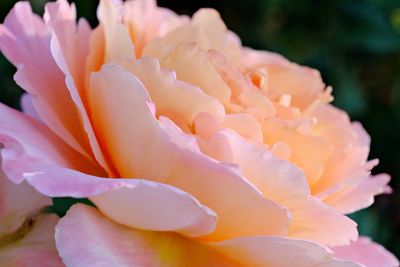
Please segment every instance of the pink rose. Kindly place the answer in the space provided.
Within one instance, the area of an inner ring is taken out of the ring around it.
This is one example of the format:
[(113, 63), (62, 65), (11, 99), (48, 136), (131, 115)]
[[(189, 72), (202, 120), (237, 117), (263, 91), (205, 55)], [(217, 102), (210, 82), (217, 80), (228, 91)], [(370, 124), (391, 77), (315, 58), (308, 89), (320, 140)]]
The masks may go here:
[[(15, 183), (26, 181), (40, 192), (51, 197), (88, 197), (98, 209), (77, 204), (57, 224), (55, 238), (58, 251), (65, 265), (70, 266), (362, 266), (372, 267), (378, 261), (385, 266), (398, 266), (397, 259), (377, 245), (358, 237), (356, 224), (344, 215), (372, 204), (374, 195), (389, 191), (387, 175), (371, 177), (369, 173), (375, 162), (368, 162), (369, 137), (359, 124), (350, 122), (346, 114), (330, 105), (330, 89), (326, 90), (317, 71), (296, 65), (277, 55), (243, 48), (238, 37), (227, 29), (215, 10), (201, 9), (191, 18), (177, 15), (169, 10), (157, 7), (154, 1), (140, 0), (123, 2), (102, 0), (98, 10), (100, 25), (92, 30), (83, 18), (76, 24), (76, 9), (64, 0), (46, 4), (43, 20), (32, 13), (28, 3), (18, 2), (0, 27), (0, 47), (3, 53), (18, 69), (14, 79), (27, 92), (22, 102), (25, 114), (0, 105), (0, 142), (5, 145), (2, 151), (4, 172)], [(372, 259), (366, 263), (354, 255), (367, 250)]]

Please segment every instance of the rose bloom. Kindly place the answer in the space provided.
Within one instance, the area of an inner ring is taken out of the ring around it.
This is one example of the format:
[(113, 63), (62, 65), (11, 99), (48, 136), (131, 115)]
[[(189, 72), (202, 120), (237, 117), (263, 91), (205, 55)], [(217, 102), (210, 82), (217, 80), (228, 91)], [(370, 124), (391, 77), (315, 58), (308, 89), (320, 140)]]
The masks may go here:
[[(228, 31), (216, 10), (201, 9), (191, 17), (179, 16), (167, 9), (157, 7), (153, 0), (121, 1), (102, 0), (98, 9), (99, 26), (92, 30), (83, 18), (77, 24), (75, 7), (64, 0), (46, 4), (43, 19), (32, 13), (29, 3), (18, 1), (0, 28), (0, 45), (2, 53), (18, 68), (14, 79), (26, 92), (22, 99), (22, 113), (0, 105), (0, 138), (3, 170), (9, 179), (17, 184), (25, 181), (47, 197), (89, 198), (97, 208), (79, 204), (74, 205), (55, 227), (55, 241), (58, 252), (65, 266), (180, 266), (357, 267), (390, 267), (399, 265), (396, 258), (379, 245), (364, 237), (358, 237), (357, 224), (344, 215), (371, 205), (375, 195), (390, 192), (388, 174), (371, 176), (370, 171), (377, 161), (367, 161), (370, 139), (359, 123), (352, 123), (345, 112), (331, 105), (331, 88), (326, 88), (317, 71), (295, 64), (276, 54), (243, 47), (235, 34)], [(56, 258), (32, 258), (31, 266), (52, 266)]]

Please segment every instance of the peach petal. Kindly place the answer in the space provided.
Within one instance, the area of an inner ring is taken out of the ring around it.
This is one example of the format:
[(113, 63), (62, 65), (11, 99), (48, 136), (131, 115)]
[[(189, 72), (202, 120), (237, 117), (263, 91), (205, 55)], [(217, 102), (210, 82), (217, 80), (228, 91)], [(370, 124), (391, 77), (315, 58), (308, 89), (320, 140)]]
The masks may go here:
[[(74, 267), (109, 266), (163, 266), (178, 267), (191, 266), (195, 267), (206, 266), (214, 267), (221, 266), (231, 267), (236, 266), (242, 266), (223, 256), (211, 247), (199, 243), (173, 233), (157, 232), (147, 232), (125, 227), (114, 223), (103, 216), (96, 209), (80, 204), (76, 204), (70, 209), (65, 217), (61, 219), (56, 229), (56, 241), (59, 252), (64, 263), (68, 266)], [(81, 242), (75, 242), (78, 238)]]
[(329, 142), (323, 138), (318, 137), (301, 133), (290, 125), (276, 118), (272, 118), (264, 121), (262, 126), (264, 137), (264, 141), (268, 144), (272, 145), (278, 142), (283, 142), (290, 146), (292, 150), (290, 161), (303, 170), (310, 185), (316, 182), (322, 175), (324, 170), (324, 166), (328, 158), (331, 148)]
[(240, 53), (239, 46), (240, 48), (240, 39), (232, 33), (228, 31), (218, 12), (213, 9), (204, 8), (199, 10), (194, 14), (190, 23), (181, 26), (172, 31), (168, 32), (164, 37), (166, 41), (175, 45), (186, 43), (195, 43), (201, 50), (205, 51), (214, 50), (219, 53), (230, 59), (235, 60)]
[(324, 198), (323, 197), (323, 201), (334, 208), (343, 213), (348, 214), (367, 207), (373, 204), (374, 200), (374, 196), (384, 193), (390, 193), (391, 191), (390, 187), (387, 185), (390, 180), (390, 176), (386, 174), (380, 174), (375, 176), (371, 176), (354, 185), (350, 185), (349, 187), (336, 192)]
[(278, 54), (264, 51), (259, 51), (248, 48), (245, 48), (242, 53), (240, 65), (243, 69), (248, 70), (265, 69), (268, 74), (268, 96), (272, 99), (279, 100), (280, 96), (285, 95), (290, 95), (292, 98), (292, 105), (298, 107), (303, 110), (312, 104), (323, 92), (325, 86), (318, 71), (307, 67), (300, 66), (287, 60)]
[(182, 82), (175, 77), (175, 73), (166, 70), (162, 70), (157, 60), (152, 58), (145, 58), (135, 61), (130, 61), (116, 62), (133, 74), (142, 82), (158, 109), (170, 109), (182, 115), (185, 119), (187, 125), (191, 126), (194, 116), (201, 112), (206, 112), (211, 114), (221, 120), (225, 113), (223, 105), (214, 98), (203, 93), (201, 89), (188, 83)]
[(252, 139), (261, 143), (263, 142), (263, 135), (261, 127), (255, 119), (251, 116), (247, 114), (243, 113), (238, 113), (240, 114), (228, 114), (225, 118), (223, 125), (225, 128), (229, 128), (233, 130), (245, 138)]
[(172, 186), (139, 179), (116, 179), (104, 178), (87, 175), (68, 169), (64, 169), (52, 166), (42, 166), (40, 171), (27, 173), (26, 177), (30, 184), (43, 194), (53, 197), (72, 196), (70, 197), (81, 198), (89, 197), (106, 216), (121, 224), (136, 228), (149, 230), (162, 231), (174, 231), (189, 236), (197, 236), (206, 234), (213, 231), (215, 227), (216, 216), (214, 212), (201, 204), (192, 196), (187, 193)]
[(308, 267), (312, 266), (325, 267), (364, 267), (355, 263), (349, 261), (337, 260), (333, 256), (328, 250), (316, 243), (308, 241), (288, 238), (265, 236), (259, 236), (257, 237), (245, 237), (228, 240), (215, 244), (216, 250), (240, 263), (244, 266), (259, 267), (271, 266), (288, 267)]
[[(92, 76), (91, 98), (90, 98), (93, 110), (93, 121), (96, 126), (96, 131), (102, 134), (102, 140), (115, 165), (123, 177), (145, 177), (150, 180), (163, 182), (177, 187), (191, 194), (218, 214), (219, 218), (216, 231), (207, 239), (224, 239), (237, 235), (264, 234), (286, 234), (288, 219), (285, 209), (268, 200), (262, 198), (260, 193), (231, 167), (214, 161), (204, 155), (183, 149), (173, 142), (162, 129), (147, 104), (149, 97), (142, 84), (130, 73), (115, 65), (105, 65), (100, 72)], [(112, 114), (119, 114), (118, 119)], [(135, 124), (130, 123), (135, 120)]]
[(162, 36), (178, 27), (188, 23), (188, 18), (185, 16), (179, 16), (169, 9), (158, 7), (155, 0), (138, 0), (136, 1), (126, 1), (123, 5), (122, 16), (124, 25), (128, 27), (131, 38), (134, 43), (137, 57), (140, 57), (146, 44), (154, 38)]
[(19, 183), (24, 180), (23, 174), (36, 169), (35, 165), (42, 164), (56, 164), (74, 169), (83, 171), (87, 173), (98, 174), (104, 173), (97, 167), (80, 154), (69, 146), (40, 122), (24, 114), (10, 108), (0, 103), (0, 141), (5, 147), (1, 150), (3, 170), (12, 181)]
[[(348, 244), (350, 240), (355, 240), (357, 236), (356, 224), (345, 216), (337, 212), (317, 199), (311, 196), (306, 179), (302, 171), (286, 161), (278, 159), (268, 150), (264, 147), (247, 141), (234, 132), (225, 130), (218, 133), (214, 138), (214, 140), (218, 139), (230, 147), (223, 149), (231, 151), (231, 158), (217, 158), (220, 160), (233, 163), (238, 165), (246, 178), (260, 190), (262, 191), (265, 197), (287, 207), (292, 217), (292, 221), (289, 230), (289, 236), (307, 239), (330, 245), (335, 245)], [(211, 149), (207, 152), (212, 152), (216, 153), (221, 157), (219, 152)], [(216, 146), (214, 141), (211, 145), (214, 149)], [(328, 233), (325, 229), (331, 229)]]
[(111, 0), (101, 0), (98, 9), (97, 13), (101, 26), (104, 31), (105, 47), (105, 52), (104, 59), (105, 63), (111, 60), (116, 59), (135, 59), (135, 49), (130, 37), (128, 30), (126, 26), (122, 24), (120, 15), (119, 10), (121, 3), (114, 2)]
[[(45, 19), (48, 26), (53, 32), (51, 40), (51, 52), (56, 62), (65, 75), (66, 85), (70, 93), (72, 99), (77, 108), (85, 131), (95, 158), (100, 165), (107, 170), (110, 177), (115, 176), (115, 172), (105, 158), (100, 148), (89, 118), (88, 112), (85, 107), (87, 103), (86, 81), (85, 76), (85, 66), (81, 61), (85, 62), (89, 51), (89, 46), (90, 28), (85, 20), (80, 20), (78, 25), (75, 24), (76, 13), (74, 4), (70, 6), (65, 0), (59, 0), (58, 2), (50, 3), (46, 5)], [(71, 43), (74, 45), (66, 45)]]
[(10, 267), (24, 267), (41, 266), (62, 267), (63, 265), (55, 247), (54, 234), (55, 226), (58, 220), (58, 217), (54, 215), (41, 215), (43, 216), (36, 217), (33, 222), (32, 229), (24, 236), (20, 239), (12, 243), (0, 247), (0, 265)]
[(361, 264), (366, 267), (398, 267), (400, 263), (393, 254), (388, 251), (382, 246), (372, 241), (366, 237), (359, 237), (357, 241), (353, 242), (348, 246), (335, 247), (331, 248), (334, 252), (334, 256), (339, 259), (348, 260)]
[(50, 52), (50, 36), (43, 22), (39, 17), (32, 13), (29, 3), (25, 2), (18, 2), (7, 16), (4, 22), (0, 27), (0, 48), (4, 55), (19, 69), (15, 75), (15, 79), (18, 84), (28, 92), (35, 96), (33, 100), (33, 104), (41, 119), (51, 126), (52, 129), (70, 145), (84, 155), (88, 156), (92, 155), (84, 131), (79, 122), (79, 116), (66, 88), (63, 75), (55, 63)]
[[(227, 104), (231, 96), (231, 90), (222, 78), (211, 60), (210, 56), (207, 52), (200, 49), (197, 45), (189, 43), (189, 44), (182, 43), (173, 48), (166, 56), (160, 59), (161, 67), (175, 71), (177, 79), (197, 86), (202, 89), (205, 93), (218, 99), (224, 104)], [(144, 54), (146, 56), (156, 56), (158, 52), (159, 48), (153, 48), (156, 52), (149, 51), (145, 49)], [(197, 75), (192, 75), (194, 70)], [(192, 59), (196, 57), (196, 61)]]

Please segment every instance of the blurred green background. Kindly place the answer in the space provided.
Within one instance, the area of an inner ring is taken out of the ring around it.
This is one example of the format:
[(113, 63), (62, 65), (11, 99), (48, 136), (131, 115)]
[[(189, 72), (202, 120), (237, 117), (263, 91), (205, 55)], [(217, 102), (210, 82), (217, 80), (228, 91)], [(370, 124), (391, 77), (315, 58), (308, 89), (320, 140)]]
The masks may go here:
[[(214, 7), (220, 12), (228, 27), (240, 36), (244, 45), (259, 49), (271, 50), (282, 54), (291, 60), (320, 70), (326, 83), (333, 86), (335, 99), (334, 104), (346, 110), (354, 120), (361, 121), (372, 137), (371, 158), (380, 158), (381, 164), (374, 169), (374, 173), (387, 172), (392, 176), (391, 186), (395, 189), (395, 193), (389, 196), (379, 196), (374, 206), (350, 216), (358, 221), (361, 234), (370, 236), (375, 240), (383, 244), (400, 258), (400, 72), (400, 0), (332, 0), (328, 1), (308, 0), (289, 1), (281, 0), (198, 0), (194, 1), (182, 0), (159, 0), (159, 5), (170, 8), (181, 14), (192, 14), (200, 7)], [(22, 91), (13, 82), (12, 75), (16, 70), (0, 55), (0, 101), (14, 107), (19, 108), (19, 97)], [(95, 13), (98, 0), (75, 0), (79, 16), (87, 17), (93, 27), (97, 24)], [(16, 1), (10, 0), (0, 0), (1, 21)], [(34, 10), (40, 14), (43, 10), (44, 0), (30, 0)], [(63, 206), (72, 205), (70, 200), (62, 199), (57, 201), (56, 212), (63, 213)]]

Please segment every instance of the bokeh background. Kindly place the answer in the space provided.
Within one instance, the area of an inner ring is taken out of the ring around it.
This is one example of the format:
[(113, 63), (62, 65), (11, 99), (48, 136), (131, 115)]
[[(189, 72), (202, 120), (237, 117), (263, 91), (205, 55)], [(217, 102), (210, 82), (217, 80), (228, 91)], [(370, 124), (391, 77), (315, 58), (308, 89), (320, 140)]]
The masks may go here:
[[(372, 207), (351, 215), (359, 224), (361, 234), (370, 236), (375, 240), (383, 244), (400, 258), (400, 0), (328, 0), (324, 1), (314, 0), (299, 0), (295, 1), (279, 0), (159, 0), (159, 5), (170, 8), (181, 14), (192, 14), (201, 7), (213, 7), (219, 11), (228, 27), (240, 36), (244, 45), (259, 49), (271, 50), (282, 54), (293, 61), (316, 68), (320, 71), (326, 84), (334, 86), (334, 104), (348, 112), (353, 120), (361, 121), (372, 137), (370, 158), (380, 158), (381, 164), (374, 169), (374, 173), (387, 172), (392, 176), (391, 184), (395, 193), (388, 196), (379, 196)], [(12, 78), (15, 70), (0, 54), (0, 101), (14, 107), (19, 108), (19, 98), (22, 90), (17, 87)], [(99, 0), (75, 0), (79, 15), (87, 18), (93, 26), (98, 25), (94, 14)], [(1, 22), (16, 0), (0, 0), (0, 16)], [(54, 210), (60, 214), (74, 201), (70, 199), (56, 199)], [(31, 0), (32, 8), (39, 14), (43, 13), (44, 0)]]

